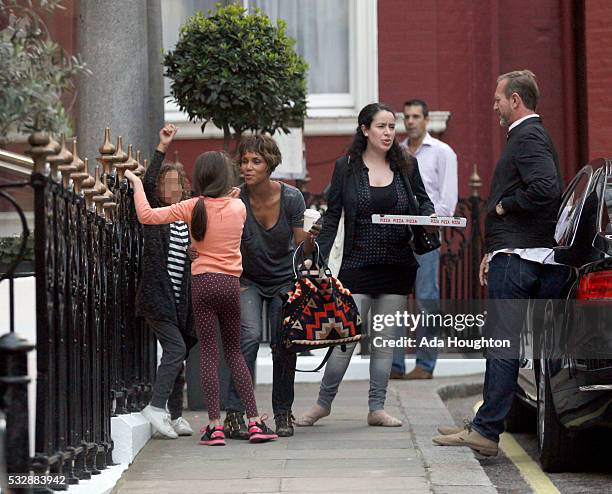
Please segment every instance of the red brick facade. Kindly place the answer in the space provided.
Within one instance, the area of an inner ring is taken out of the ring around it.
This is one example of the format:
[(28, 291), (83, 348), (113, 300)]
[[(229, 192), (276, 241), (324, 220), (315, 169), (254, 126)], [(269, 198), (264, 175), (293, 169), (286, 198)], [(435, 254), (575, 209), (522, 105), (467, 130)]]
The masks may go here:
[(612, 158), (612, 93), (610, 89), (612, 81), (612, 31), (609, 27), (612, 23), (612, 3), (606, 0), (587, 0), (585, 6), (586, 95), (588, 116), (587, 134), (589, 159), (601, 157)]
[[(612, 2), (605, 0), (514, 0), (510, 2), (499, 0), (378, 0), (378, 61), (379, 99), (401, 111), (403, 100), (416, 97), (426, 100), (432, 110), (446, 110), (451, 112), (446, 131), (439, 137), (455, 148), (459, 161), (460, 196), (468, 195), (468, 178), (475, 162), (484, 182), (483, 195), (487, 194), (491, 173), (504, 142), (504, 130), (500, 128), (492, 111), (492, 95), (497, 75), (513, 69), (529, 68), (537, 74), (542, 94), (539, 111), (557, 146), (565, 179), (570, 178), (585, 160), (597, 157), (611, 157), (612, 115), (612, 32), (608, 27), (612, 21)], [(330, 180), (334, 160), (343, 153), (350, 141), (350, 136), (308, 136), (306, 140), (307, 165), (311, 179), (310, 191), (320, 192)], [(75, 30), (79, 2), (65, 1), (67, 8), (49, 24), (52, 35), (71, 53), (77, 45), (78, 36), (88, 36)], [(190, 171), (196, 156), (203, 151), (223, 147), (219, 139), (179, 140), (174, 147), (180, 150), (180, 159)]]

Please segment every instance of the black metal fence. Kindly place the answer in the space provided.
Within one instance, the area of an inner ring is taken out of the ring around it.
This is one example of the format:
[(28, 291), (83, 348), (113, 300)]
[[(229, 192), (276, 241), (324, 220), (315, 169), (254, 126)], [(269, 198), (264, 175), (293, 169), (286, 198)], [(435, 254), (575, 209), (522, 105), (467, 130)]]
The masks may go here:
[[(142, 245), (142, 230), (136, 218), (131, 191), (121, 178), (126, 168), (142, 173), (145, 167), (123, 151), (120, 138), (116, 147), (111, 144), (106, 128), (105, 142), (100, 149), (104, 173), (96, 166), (95, 179), (87, 174), (87, 160), (81, 161), (76, 154), (76, 142), (72, 154), (43, 134), (34, 134), (29, 140), (35, 167), (28, 185), (34, 189), (37, 363), (35, 454), (30, 458), (28, 440), (27, 373), (26, 362), (31, 346), (16, 336), (12, 316), (10, 333), (0, 339), (0, 407), (7, 416), (7, 473), (55, 474), (65, 476), (67, 484), (76, 484), (81, 479), (87, 479), (113, 464), (112, 455), (111, 416), (138, 411), (149, 402), (156, 366), (156, 341), (135, 317), (134, 306)], [(15, 309), (12, 297), (13, 275), (10, 269), (3, 276), (9, 278), (11, 297), (11, 313)], [(24, 242), (28, 232), (24, 222)]]

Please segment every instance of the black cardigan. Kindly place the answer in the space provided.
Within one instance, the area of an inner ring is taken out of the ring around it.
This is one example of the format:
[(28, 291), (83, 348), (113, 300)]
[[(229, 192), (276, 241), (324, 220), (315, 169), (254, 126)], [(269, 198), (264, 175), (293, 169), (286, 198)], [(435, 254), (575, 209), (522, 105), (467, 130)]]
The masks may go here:
[[(539, 117), (531, 117), (521, 123), (510, 131), (506, 145), (496, 166), (487, 205), (487, 215), (485, 221), (485, 248), (487, 253), (506, 248), (536, 248), (543, 247), (552, 248), (555, 244), (554, 235), (563, 186), (556, 150)], [(500, 201), (506, 213), (500, 217), (496, 212), (496, 206)]]
[[(359, 174), (348, 166), (348, 157), (344, 156), (336, 161), (327, 200), (328, 208), (324, 216), (322, 229), (317, 241), (324, 259), (327, 259), (336, 236), (338, 224), (343, 210), (344, 210), (344, 247), (343, 252), (345, 256), (352, 251), (358, 199)], [(411, 205), (409, 214), (428, 216), (435, 212), (434, 207), (426, 191), (421, 178), (416, 160), (412, 157), (412, 173), (409, 175), (401, 174)]]
[[(179, 305), (175, 305), (175, 298), (167, 267), (170, 232), (170, 225), (143, 225), (144, 237), (144, 245), (139, 284), (136, 299), (136, 315), (150, 319), (167, 321), (177, 325), (185, 341), (188, 350), (198, 341), (194, 331), (194, 324), (191, 300), (191, 262), (186, 255)], [(160, 206), (156, 193), (156, 183), (165, 155), (159, 151), (155, 151), (153, 158), (147, 170), (143, 180), (144, 189), (151, 208)]]

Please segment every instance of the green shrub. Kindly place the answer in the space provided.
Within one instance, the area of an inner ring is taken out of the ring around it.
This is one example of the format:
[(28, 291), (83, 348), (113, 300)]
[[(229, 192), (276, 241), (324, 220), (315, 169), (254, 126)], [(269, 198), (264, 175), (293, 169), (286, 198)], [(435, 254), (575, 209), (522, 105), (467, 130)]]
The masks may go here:
[(70, 121), (61, 99), (63, 94), (72, 89), (74, 77), (88, 72), (78, 57), (69, 57), (59, 45), (50, 38), (41, 17), (42, 13), (51, 14), (55, 9), (62, 8), (58, 0), (0, 0), (0, 17), (7, 20), (6, 27), (0, 31), (0, 112), (0, 147), (6, 143), (9, 132), (33, 132), (39, 130), (54, 132), (67, 132), (70, 128)]
[(295, 41), (286, 35), (284, 21), (280, 20), (274, 26), (267, 16), (258, 9), (250, 15), (240, 5), (231, 5), (221, 8), (217, 4), (217, 12), (207, 17), (201, 12), (189, 18), (181, 29), (176, 48), (164, 56), (165, 75), (171, 79), (171, 92), (180, 109), (186, 112), (192, 122), (202, 121), (202, 132), (209, 120), (224, 131), (225, 150), (229, 148), (232, 128), (238, 139), (243, 131), (264, 131), (272, 133), (278, 129), (289, 132), (289, 126), (301, 126), (306, 112), (306, 76), (307, 64), (294, 50)]

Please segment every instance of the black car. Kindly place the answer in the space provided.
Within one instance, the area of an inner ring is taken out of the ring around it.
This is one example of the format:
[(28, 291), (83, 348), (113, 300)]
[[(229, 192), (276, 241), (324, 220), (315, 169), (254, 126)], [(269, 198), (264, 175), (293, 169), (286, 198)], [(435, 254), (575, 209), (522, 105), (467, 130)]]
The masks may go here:
[(579, 446), (583, 444), (585, 437), (584, 431), (596, 427), (612, 428), (612, 160), (599, 159), (591, 162), (580, 170), (564, 192), (556, 230), (555, 262), (571, 267), (567, 285), (562, 288), (562, 301), (531, 301), (526, 318), (526, 327), (533, 340), (532, 362), (519, 372), (519, 385), (513, 407), (505, 423), (509, 431), (519, 431), (532, 424), (537, 415), (537, 430), (541, 463), (544, 470), (550, 472), (569, 470), (577, 466)]

